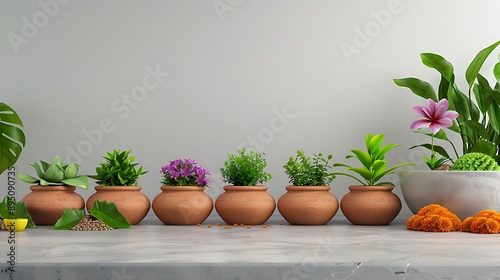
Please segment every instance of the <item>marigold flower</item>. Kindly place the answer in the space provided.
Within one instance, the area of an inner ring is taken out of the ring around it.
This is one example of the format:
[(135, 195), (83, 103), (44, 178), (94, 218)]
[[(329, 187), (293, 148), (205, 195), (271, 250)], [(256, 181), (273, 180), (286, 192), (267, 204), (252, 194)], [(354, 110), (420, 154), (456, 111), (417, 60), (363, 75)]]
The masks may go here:
[(420, 209), (417, 214), (409, 218), (406, 225), (408, 230), (424, 231), (433, 232), (442, 232), (457, 231), (461, 229), (461, 222), (459, 218), (454, 214), (446, 208), (440, 205), (436, 204), (430, 204)]
[(470, 217), (466, 218), (462, 224), (462, 231), (483, 234), (493, 234), (500, 233), (500, 213), (493, 210), (483, 210), (478, 213), (475, 217)]

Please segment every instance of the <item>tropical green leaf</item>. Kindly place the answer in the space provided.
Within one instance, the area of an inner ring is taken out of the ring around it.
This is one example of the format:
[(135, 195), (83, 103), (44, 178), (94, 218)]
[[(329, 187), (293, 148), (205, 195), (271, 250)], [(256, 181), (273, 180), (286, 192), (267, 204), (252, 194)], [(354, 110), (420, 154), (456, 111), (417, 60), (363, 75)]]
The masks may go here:
[(13, 218), (27, 218), (28, 220), (27, 228), (36, 228), (36, 227), (28, 211), (27, 210), (26, 205), (24, 201), (18, 201), (17, 203), (14, 197), (5, 196), (3, 200), (0, 204), (0, 216), (2, 219)]
[(415, 78), (403, 78), (401, 79), (395, 79), (393, 80), (395, 84), (401, 87), (405, 87), (410, 89), (413, 93), (425, 99), (429, 99), (429, 98), (436, 102), (438, 101), (436, 94), (433, 88), (428, 82)]
[(384, 138), (384, 135), (382, 134), (374, 135), (368, 134), (367, 137), (368, 147), (367, 145), (367, 150), (373, 157), (373, 152), (374, 154), (378, 150), (382, 143)]
[(468, 67), (465, 74), (466, 80), (469, 86), (470, 87), (471, 87), (477, 77), (477, 76), (485, 61), (493, 50), (500, 44), (500, 41), (497, 41), (497, 42), (485, 48), (478, 53)]
[[(434, 145), (434, 152), (435, 152), (443, 156), (450, 158), (450, 157), (444, 148), (438, 145)], [(425, 144), (415, 145), (409, 148), (409, 149), (413, 149), (417, 147), (423, 147), (429, 149), (427, 150), (431, 150), (432, 146), (432, 145), (428, 143), (423, 143)]]
[(53, 229), (58, 230), (67, 230), (72, 228), (78, 224), (86, 215), (86, 214), (84, 209), (79, 210), (79, 209), (74, 208), (72, 209), (65, 209), (64, 208), (62, 217), (57, 221), (53, 227)]
[(91, 215), (98, 219), (107, 225), (112, 228), (118, 228), (125, 229), (132, 228), (131, 224), (127, 220), (118, 210), (115, 204), (111, 202), (102, 201), (95, 200), (93, 207), (89, 211)]
[(42, 171), (40, 166), (39, 164), (35, 162), (35, 163), (29, 165), (33, 166), (36, 172), (38, 177), (44, 179), (45, 177), (44, 171)]
[(498, 106), (491, 106), (487, 112), (490, 122), (492, 128), (497, 134), (497, 136), (500, 132), (500, 107)]
[(64, 180), (60, 181), (66, 185), (78, 187), (84, 189), (88, 189), (88, 179), (86, 175), (81, 175), (79, 176), (74, 178), (62, 179)]
[[(360, 150), (351, 150), (352, 153), (356, 155), (356, 157), (362, 164), (364, 166), (368, 168), (370, 167), (372, 163), (371, 160), (370, 156), (367, 152)], [(345, 158), (349, 158), (353, 156), (349, 156)]]
[(16, 173), (16, 177), (25, 182), (30, 184), (34, 184), (39, 182), (39, 180), (38, 179), (28, 175), (18, 173), (17, 175)]
[(441, 80), (438, 89), (438, 98), (439, 100), (444, 99), (448, 99), (450, 94), (452, 91), (451, 85), (449, 81), (442, 75), (441, 76)]
[(486, 139), (488, 138), (488, 133), (484, 127), (482, 125), (475, 121), (471, 120), (467, 120), (467, 121), (461, 123), (461, 125), (465, 126), (469, 128), (475, 133)]
[(488, 155), (492, 157), (496, 156), (497, 150), (496, 146), (493, 144), (487, 141), (483, 140), (479, 139), (481, 140), (476, 141), (476, 143), (471, 147), (470, 152), (479, 152)]
[(422, 134), (429, 136), (433, 136), (438, 139), (443, 140), (449, 141), (445, 131), (441, 129), (435, 134), (434, 134), (427, 128), (419, 128), (421, 129), (414, 130), (414, 132)]
[(379, 159), (383, 159), (384, 158), (386, 153), (396, 147), (400, 146), (400, 144), (389, 144), (381, 147), (377, 158)]
[(18, 115), (11, 107), (4, 103), (0, 103), (0, 175), (8, 168), (16, 163), (26, 143), (25, 139), (25, 135), (22, 129), (23, 123)]
[(335, 172), (331, 174), (336, 175), (341, 175), (349, 177), (359, 182), (360, 184), (365, 185), (366, 185), (366, 181), (363, 181), (356, 177), (350, 174), (346, 173), (339, 172)]
[(499, 62), (495, 64), (493, 72), (495, 77), (497, 81), (497, 83), (500, 83), (500, 62)]
[(423, 64), (429, 67), (437, 70), (450, 84), (454, 84), (454, 70), (453, 65), (441, 56), (437, 54), (431, 53), (424, 53), (420, 54)]
[(369, 181), (372, 177), (372, 173), (368, 170), (363, 168), (351, 167), (350, 167), (346, 169), (349, 170), (359, 174), (361, 176), (366, 180)]

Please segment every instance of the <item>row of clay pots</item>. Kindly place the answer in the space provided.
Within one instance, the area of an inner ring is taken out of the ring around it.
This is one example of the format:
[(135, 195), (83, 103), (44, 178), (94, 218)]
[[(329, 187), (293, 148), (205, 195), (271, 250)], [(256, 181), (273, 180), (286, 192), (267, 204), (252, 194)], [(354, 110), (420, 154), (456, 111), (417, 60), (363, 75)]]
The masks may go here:
[[(29, 212), (35, 224), (40, 225), (53, 225), (62, 215), (63, 209), (84, 208), (90, 209), (96, 199), (100, 201), (114, 202), (119, 210), (132, 225), (140, 223), (148, 213), (151, 207), (156, 215), (165, 225), (195, 225), (203, 222), (211, 214), (214, 204), (210, 196), (205, 193), (203, 187), (189, 186), (180, 187), (176, 186), (161, 186), (162, 192), (153, 199), (152, 206), (147, 196), (140, 192), (141, 186), (99, 186), (95, 187), (96, 192), (90, 196), (85, 206), (83, 198), (75, 192), (75, 187), (57, 186), (30, 186), (32, 192), (23, 198)], [(337, 198), (331, 193), (329, 186), (286, 186), (287, 192), (280, 197), (277, 204), (277, 208), (285, 220), (291, 224), (300, 225), (322, 225), (328, 223), (337, 213), (339, 206)], [(397, 215), (401, 209), (401, 201), (392, 191), (393, 187), (387, 186), (350, 186), (350, 192), (343, 197), (340, 204), (343, 213), (350, 222), (357, 225), (382, 225), (389, 224)], [(267, 186), (224, 186), (224, 192), (216, 199), (215, 208), (220, 217), (228, 224), (242, 224), (249, 225), (264, 224), (270, 217), (276, 209), (275, 199), (267, 192)]]

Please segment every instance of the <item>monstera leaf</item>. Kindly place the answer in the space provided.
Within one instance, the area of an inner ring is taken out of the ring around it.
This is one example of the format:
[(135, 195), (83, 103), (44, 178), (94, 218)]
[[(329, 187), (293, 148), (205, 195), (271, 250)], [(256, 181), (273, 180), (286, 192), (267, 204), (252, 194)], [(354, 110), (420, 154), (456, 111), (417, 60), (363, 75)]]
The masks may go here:
[(21, 120), (15, 111), (9, 106), (4, 103), (0, 103), (0, 174), (2, 174), (5, 170), (16, 162), (20, 155), (25, 144), (25, 136), (21, 128), (23, 125)]

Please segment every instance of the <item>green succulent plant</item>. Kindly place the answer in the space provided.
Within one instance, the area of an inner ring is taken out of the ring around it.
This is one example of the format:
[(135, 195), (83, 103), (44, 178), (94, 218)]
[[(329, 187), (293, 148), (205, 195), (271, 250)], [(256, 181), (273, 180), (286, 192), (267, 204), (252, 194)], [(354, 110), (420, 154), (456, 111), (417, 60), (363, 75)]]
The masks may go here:
[(483, 153), (476, 152), (470, 153), (465, 154), (458, 158), (455, 162), (451, 167), (452, 170), (459, 171), (493, 171), (500, 170), (500, 167), (496, 161), (490, 156)]
[(230, 153), (228, 157), (220, 171), (223, 178), (224, 182), (232, 184), (236, 186), (254, 186), (270, 180), (272, 179), (272, 175), (264, 170), (267, 165), (266, 161), (264, 157), (265, 153), (257, 153), (253, 151), (247, 151), (244, 147), (235, 155)]
[(62, 185), (78, 187), (84, 189), (88, 189), (88, 179), (86, 175), (82, 175), (78, 176), (78, 164), (74, 163), (68, 164), (64, 163), (59, 156), (56, 156), (50, 164), (44, 161), (40, 161), (40, 164), (36, 163), (30, 164), (36, 171), (38, 178), (33, 177), (29, 175), (19, 173), (16, 176), (21, 180), (27, 183), (45, 186), (54, 185)]
[(101, 165), (96, 168), (96, 175), (89, 175), (89, 177), (96, 180), (96, 183), (102, 186), (136, 186), (139, 176), (147, 173), (147, 171), (143, 171), (143, 166), (136, 168), (139, 163), (134, 163), (136, 157), (132, 156), (129, 156), (131, 150), (127, 150), (122, 152), (119, 150), (114, 150), (113, 153), (106, 152), (105, 156), (102, 157), (107, 161), (99, 164)]
[(374, 135), (368, 133), (365, 139), (367, 151), (357, 150), (351, 150), (352, 155), (347, 155), (345, 159), (354, 158), (358, 159), (363, 166), (360, 168), (341, 163), (335, 163), (333, 167), (344, 167), (348, 170), (358, 174), (360, 177), (355, 176), (347, 173), (337, 172), (332, 174), (348, 176), (352, 178), (364, 185), (369, 186), (374, 186), (387, 185), (394, 186), (393, 182), (377, 182), (384, 176), (393, 173), (396, 168), (415, 164), (411, 163), (402, 163), (388, 168), (387, 165), (388, 160), (385, 160), (385, 154), (400, 144), (390, 144), (381, 146), (384, 138), (383, 134)]
[(327, 171), (332, 167), (328, 161), (332, 159), (332, 155), (329, 155), (325, 158), (322, 153), (316, 154), (312, 160), (306, 156), (304, 152), (298, 149), (296, 157), (290, 157), (287, 163), (283, 166), (291, 184), (295, 186), (325, 186), (330, 184), (336, 176)]

